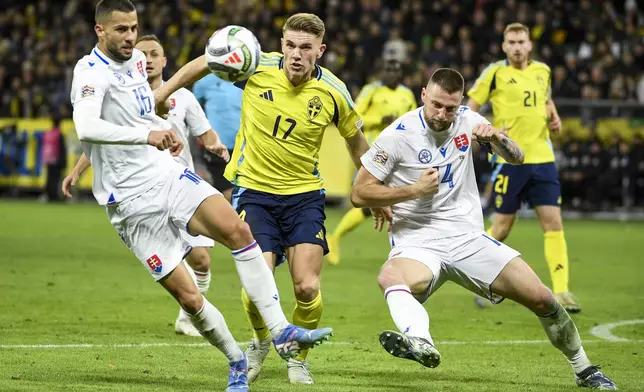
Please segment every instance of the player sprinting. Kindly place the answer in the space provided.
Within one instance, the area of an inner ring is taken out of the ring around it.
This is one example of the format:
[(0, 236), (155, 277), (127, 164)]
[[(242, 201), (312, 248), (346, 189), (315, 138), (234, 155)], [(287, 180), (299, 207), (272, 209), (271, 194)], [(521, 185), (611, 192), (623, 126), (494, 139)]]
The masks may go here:
[(399, 332), (387, 331), (380, 334), (380, 343), (391, 355), (417, 361), (427, 367), (437, 367), (441, 356), (434, 346), (429, 329), (429, 316), (422, 305), (445, 281), (450, 280), (496, 303), (507, 297), (525, 306), (536, 314), (552, 344), (564, 354), (573, 368), (578, 386), (615, 390), (615, 384), (590, 363), (581, 344), (577, 329), (566, 311), (528, 265), (521, 258), (519, 253), (484, 233), (483, 219), (470, 145), (475, 140), (492, 150), (510, 164), (522, 164), (525, 155), (516, 143), (495, 128), (482, 116), (460, 104), (463, 98), (464, 80), (456, 70), (444, 68), (435, 72), (422, 92), (423, 107), (407, 113), (386, 128), (364, 156), (350, 199), (356, 207), (392, 207), (391, 251), (377, 278)]
[(552, 288), (558, 300), (569, 313), (578, 313), (581, 308), (569, 290), (569, 267), (567, 246), (563, 230), (561, 211), (561, 193), (558, 175), (554, 162), (555, 158), (548, 130), (560, 132), (561, 122), (551, 95), (551, 71), (547, 64), (529, 59), (532, 47), (528, 28), (520, 23), (514, 23), (506, 26), (502, 48), (508, 59), (493, 63), (487, 67), (467, 94), (469, 99), (466, 105), (475, 111), (489, 99), (492, 105), (495, 127), (504, 129), (526, 153), (525, 163), (518, 165), (509, 165), (499, 156), (495, 173), (492, 203), (495, 209), (493, 224), (488, 231), (489, 235), (499, 241), (505, 240), (509, 234), (522, 201), (528, 201), (534, 208), (544, 232), (544, 250), (552, 281)]
[[(326, 127), (334, 123), (345, 139), (350, 153), (357, 167), (361, 155), (369, 149), (361, 129), (361, 119), (345, 85), (329, 71), (315, 64), (327, 48), (322, 42), (325, 30), (323, 21), (314, 14), (296, 14), (288, 18), (283, 28), (282, 53), (262, 54), (258, 69), (246, 82), (242, 100), (241, 126), (236, 140), (234, 153), (224, 175), (237, 186), (233, 189), (233, 206), (247, 223), (264, 252), (265, 260), (272, 269), (286, 257), (292, 277), (297, 304), (293, 314), (293, 324), (311, 327), (318, 325), (323, 307), (320, 291), (320, 275), (324, 255), (327, 251), (324, 205), (325, 199), (322, 180), (318, 170), (318, 153)], [(246, 293), (242, 293), (244, 305), (254, 332), (254, 338), (247, 351), (249, 362), (249, 377), (251, 381), (257, 377), (268, 351), (270, 341), (266, 321), (249, 299)], [(209, 73), (204, 55), (187, 64), (162, 86), (156, 96), (157, 102), (163, 103), (172, 92), (202, 77)], [(291, 383), (313, 384), (306, 359), (307, 351), (302, 351), (299, 356), (288, 361), (288, 376)]]
[[(365, 85), (360, 92), (356, 100), (356, 110), (361, 114), (364, 124), (364, 134), (369, 144), (373, 143), (382, 130), (400, 115), (416, 108), (416, 99), (412, 91), (402, 84), (403, 73), (402, 64), (397, 58), (385, 58), (385, 62), (382, 79)], [(336, 266), (341, 260), (340, 244), (343, 236), (357, 227), (370, 215), (369, 209), (352, 208), (343, 217), (334, 231), (326, 237), (329, 245), (329, 252), (327, 256), (327, 261)]]
[(164, 287), (190, 316), (192, 323), (208, 341), (222, 351), (230, 363), (228, 391), (248, 391), (247, 373), (248, 361), (228, 329), (221, 313), (202, 296), (182, 261), (190, 249), (180, 231), (215, 239), (231, 249), (242, 284), (266, 321), (276, 349), (283, 358), (288, 359), (331, 335), (331, 329), (308, 330), (288, 324), (281, 307), (275, 281), (247, 224), (241, 220), (221, 194), (187, 168), (176, 161), (167, 150), (178, 156), (183, 146), (173, 130), (154, 130), (156, 120), (153, 94), (147, 80), (145, 56), (135, 48), (138, 24), (135, 6), (128, 0), (102, 0), (97, 5), (95, 31), (98, 37), (98, 45), (78, 62), (74, 70), (71, 92), (74, 124), (84, 153), (71, 174), (65, 180), (63, 186), (68, 196), (79, 175), (91, 164), (94, 170), (93, 193), (98, 202), (105, 206), (111, 223), (122, 240), (143, 264), (154, 279)]
[[(175, 159), (195, 173), (193, 160), (188, 144), (188, 139), (193, 136), (198, 138), (202, 143), (207, 151), (217, 154), (225, 161), (229, 161), (229, 154), (226, 148), (221, 142), (216, 132), (212, 129), (200, 104), (189, 90), (182, 88), (170, 96), (171, 108), (169, 116), (173, 123), (177, 125), (179, 131), (177, 134), (185, 147)], [(213, 240), (203, 236), (192, 236), (183, 230), (182, 235), (193, 250), (185, 257), (191, 272), (194, 273), (196, 283), (202, 295), (206, 295), (210, 286), (211, 278), (210, 267), (211, 261), (209, 251), (215, 245)], [(163, 84), (162, 73), (167, 62), (161, 42), (154, 34), (140, 37), (135, 47), (145, 55), (147, 80), (153, 93)], [(199, 331), (193, 326), (187, 313), (180, 308), (178, 317), (175, 322), (175, 331), (179, 334), (201, 337)]]

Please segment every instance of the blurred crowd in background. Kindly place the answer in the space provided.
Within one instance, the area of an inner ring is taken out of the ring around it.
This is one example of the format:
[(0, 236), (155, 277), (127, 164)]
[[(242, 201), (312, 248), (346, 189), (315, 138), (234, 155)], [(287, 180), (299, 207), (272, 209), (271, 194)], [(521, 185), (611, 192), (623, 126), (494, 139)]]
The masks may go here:
[[(635, 0), (581, 0), (577, 1), (551, 0), (520, 1), (514, 0), (235, 0), (135, 0), (139, 15), (140, 35), (155, 33), (163, 42), (168, 60), (166, 78), (191, 59), (202, 54), (208, 38), (217, 28), (230, 24), (244, 25), (256, 34), (264, 51), (280, 51), (281, 24), (294, 12), (315, 12), (325, 21), (327, 30), (325, 38), (328, 48), (320, 63), (331, 70), (346, 83), (354, 97), (365, 84), (378, 77), (384, 54), (399, 58), (405, 65), (405, 84), (418, 94), (432, 72), (438, 67), (447, 66), (461, 70), (469, 87), (487, 64), (505, 58), (501, 48), (504, 27), (511, 22), (521, 22), (529, 26), (534, 44), (533, 57), (550, 65), (552, 72), (552, 88), (555, 99), (611, 100), (631, 103), (628, 111), (610, 106), (605, 117), (628, 116), (630, 122), (644, 119), (640, 105), (644, 105), (644, 8)], [(73, 67), (78, 59), (89, 52), (96, 42), (93, 26), (96, 0), (30, 1), (5, 0), (0, 15), (0, 117), (34, 118), (43, 116), (70, 117), (69, 90)], [(561, 156), (562, 182), (580, 175), (584, 180), (570, 180), (587, 188), (593, 162), (598, 162), (603, 170), (624, 166), (635, 176), (626, 187), (638, 193), (638, 180), (643, 190), (641, 139), (625, 132), (596, 133), (594, 127), (599, 116), (576, 107), (570, 110), (562, 109), (562, 115), (581, 118), (581, 127), (590, 127), (588, 132), (572, 132), (555, 139)], [(567, 198), (571, 204), (575, 197), (591, 204), (603, 203), (594, 196), (585, 194)]]

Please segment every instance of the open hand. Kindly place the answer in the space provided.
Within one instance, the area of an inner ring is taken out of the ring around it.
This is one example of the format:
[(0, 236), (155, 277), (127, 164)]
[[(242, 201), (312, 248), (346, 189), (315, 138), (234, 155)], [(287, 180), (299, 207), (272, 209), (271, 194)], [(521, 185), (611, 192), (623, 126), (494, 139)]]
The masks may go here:
[(226, 146), (219, 142), (216, 143), (211, 145), (204, 145), (204, 148), (211, 153), (215, 154), (222, 158), (227, 163), (230, 159), (230, 155)]
[(64, 178), (62, 184), (62, 191), (65, 197), (70, 198), (72, 197), (72, 187), (76, 187), (75, 186), (79, 179), (79, 175), (72, 171), (69, 175)]
[(375, 230), (381, 232), (384, 226), (384, 222), (388, 222), (390, 227), (392, 219), (392, 214), (391, 207), (379, 207), (375, 208), (370, 208), (372, 214), (374, 227)]

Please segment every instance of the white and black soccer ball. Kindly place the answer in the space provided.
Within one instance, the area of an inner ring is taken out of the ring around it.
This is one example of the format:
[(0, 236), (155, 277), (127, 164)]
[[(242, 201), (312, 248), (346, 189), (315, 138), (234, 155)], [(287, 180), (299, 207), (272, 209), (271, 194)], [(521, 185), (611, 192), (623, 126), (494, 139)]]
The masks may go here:
[(258, 65), (261, 54), (261, 47), (255, 35), (249, 30), (243, 27), (234, 25), (230, 25), (216, 31), (209, 39), (205, 52), (208, 67), (212, 73), (224, 80), (234, 82), (245, 80), (249, 78), (255, 71)]

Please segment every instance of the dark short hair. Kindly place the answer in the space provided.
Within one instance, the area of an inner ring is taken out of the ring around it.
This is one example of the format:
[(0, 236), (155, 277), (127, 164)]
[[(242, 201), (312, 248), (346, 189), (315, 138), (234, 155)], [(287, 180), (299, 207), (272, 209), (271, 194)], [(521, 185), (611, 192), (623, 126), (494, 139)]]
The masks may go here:
[(137, 45), (139, 42), (148, 41), (152, 41), (157, 42), (163, 49), (163, 46), (161, 42), (158, 37), (154, 34), (149, 34), (147, 35), (141, 36), (137, 41)]
[(453, 69), (449, 68), (438, 68), (432, 75), (429, 82), (437, 85), (450, 94), (464, 91), (464, 80), (462, 75), (457, 71)]
[(129, 0), (102, 0), (96, 5), (95, 14), (95, 21), (97, 24), (106, 22), (106, 18), (109, 18), (113, 12), (117, 11), (127, 13), (131, 12), (136, 11), (134, 4)]

